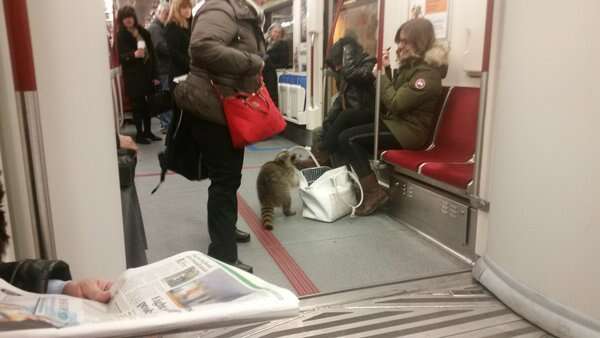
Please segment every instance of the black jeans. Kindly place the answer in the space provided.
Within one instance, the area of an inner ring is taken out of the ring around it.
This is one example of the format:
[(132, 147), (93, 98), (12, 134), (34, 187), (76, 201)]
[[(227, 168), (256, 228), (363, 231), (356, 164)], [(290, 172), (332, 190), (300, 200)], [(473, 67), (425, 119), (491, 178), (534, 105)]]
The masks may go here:
[(235, 233), (238, 214), (237, 201), (237, 191), (241, 183), (241, 175), (244, 157), (244, 149), (234, 149), (232, 145), (230, 135), (227, 127), (204, 121), (194, 120), (192, 129), (194, 139), (202, 154), (202, 167), (206, 170), (211, 183), (208, 190), (207, 217), (209, 233), (211, 242), (208, 249), (208, 255), (225, 262), (230, 263), (237, 261), (238, 257)]
[(133, 113), (133, 117), (138, 135), (146, 134), (151, 132), (151, 117), (149, 109), (149, 105), (146, 96), (135, 96), (130, 98), (132, 102)]
[(332, 110), (323, 123), (323, 127), (321, 137), (320, 147), (332, 154), (337, 152), (340, 150), (338, 146), (338, 137), (343, 130), (353, 127), (362, 125), (373, 122), (374, 117), (373, 112), (356, 110)]
[[(347, 129), (340, 133), (338, 139), (340, 148), (343, 154), (348, 160), (360, 178), (363, 178), (373, 173), (372, 172), (369, 161), (372, 156), (374, 148), (374, 133), (375, 124), (371, 123)], [(380, 122), (379, 139), (379, 150), (398, 149), (403, 148), (383, 122)]]

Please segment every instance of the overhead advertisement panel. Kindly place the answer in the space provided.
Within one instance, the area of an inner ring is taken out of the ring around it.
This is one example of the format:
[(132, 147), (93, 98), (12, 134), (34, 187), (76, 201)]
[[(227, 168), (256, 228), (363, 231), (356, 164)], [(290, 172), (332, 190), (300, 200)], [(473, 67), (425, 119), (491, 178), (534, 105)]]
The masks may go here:
[(409, 13), (408, 15), (410, 19), (419, 18), (423, 17), (431, 21), (434, 27), (436, 39), (446, 39), (448, 34), (448, 0), (409, 0)]

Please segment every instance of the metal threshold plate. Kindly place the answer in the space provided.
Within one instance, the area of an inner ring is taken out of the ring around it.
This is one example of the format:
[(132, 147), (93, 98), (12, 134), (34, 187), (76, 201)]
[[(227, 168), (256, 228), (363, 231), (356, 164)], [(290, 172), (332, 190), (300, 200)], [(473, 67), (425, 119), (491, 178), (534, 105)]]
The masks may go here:
[(262, 337), (266, 338), (287, 337), (308, 337), (313, 338), (346, 337), (484, 337), (488, 338), (527, 337), (552, 337), (508, 309), (484, 288), (473, 280), (469, 272), (405, 282), (305, 298), (301, 299), (301, 313), (297, 317), (276, 321), (215, 330), (184, 334), (170, 337)]

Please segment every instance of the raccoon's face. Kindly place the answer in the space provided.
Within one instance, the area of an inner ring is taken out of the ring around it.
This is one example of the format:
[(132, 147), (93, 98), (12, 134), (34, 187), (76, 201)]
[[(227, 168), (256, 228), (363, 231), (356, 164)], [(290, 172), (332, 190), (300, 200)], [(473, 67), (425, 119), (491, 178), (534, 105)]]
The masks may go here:
[(279, 153), (278, 153), (275, 160), (276, 161), (283, 165), (288, 166), (294, 167), (294, 163), (296, 160), (296, 154), (291, 153), (287, 151), (283, 151)]

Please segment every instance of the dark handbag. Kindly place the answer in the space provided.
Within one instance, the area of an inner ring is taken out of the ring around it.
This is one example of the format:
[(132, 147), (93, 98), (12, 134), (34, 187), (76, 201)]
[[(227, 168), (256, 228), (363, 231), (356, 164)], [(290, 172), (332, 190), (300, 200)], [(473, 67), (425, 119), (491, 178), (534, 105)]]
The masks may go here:
[(169, 110), (173, 109), (173, 101), (171, 93), (167, 90), (157, 89), (155, 93), (151, 95), (149, 101), (150, 109), (152, 116), (157, 116)]
[(227, 123), (234, 148), (242, 149), (246, 146), (272, 137), (282, 132), (286, 128), (286, 123), (281, 113), (272, 100), (261, 76), (259, 89), (254, 93), (237, 92), (225, 98), (215, 85), (211, 82), (215, 91), (221, 100)]
[(180, 110), (174, 112), (173, 121), (170, 125), (166, 139), (166, 149), (158, 154), (158, 159), (161, 170), (160, 180), (157, 186), (153, 189), (152, 194), (156, 192), (164, 181), (168, 170), (183, 176), (191, 181), (198, 181), (207, 178), (206, 171), (202, 165), (202, 154), (198, 148), (194, 146), (192, 131)]
[(214, 93), (210, 91), (210, 86), (206, 80), (198, 77), (190, 73), (185, 80), (178, 83), (173, 90), (173, 95), (175, 102), (179, 108), (192, 115), (200, 119), (222, 125), (227, 125), (226, 121), (222, 111), (219, 109), (211, 109), (209, 106), (212, 99), (216, 105), (219, 101), (214, 97)]
[(130, 186), (134, 184), (135, 176), (135, 170), (137, 163), (137, 159), (136, 152), (130, 149), (118, 148), (118, 156), (119, 178), (121, 188), (125, 188)]

